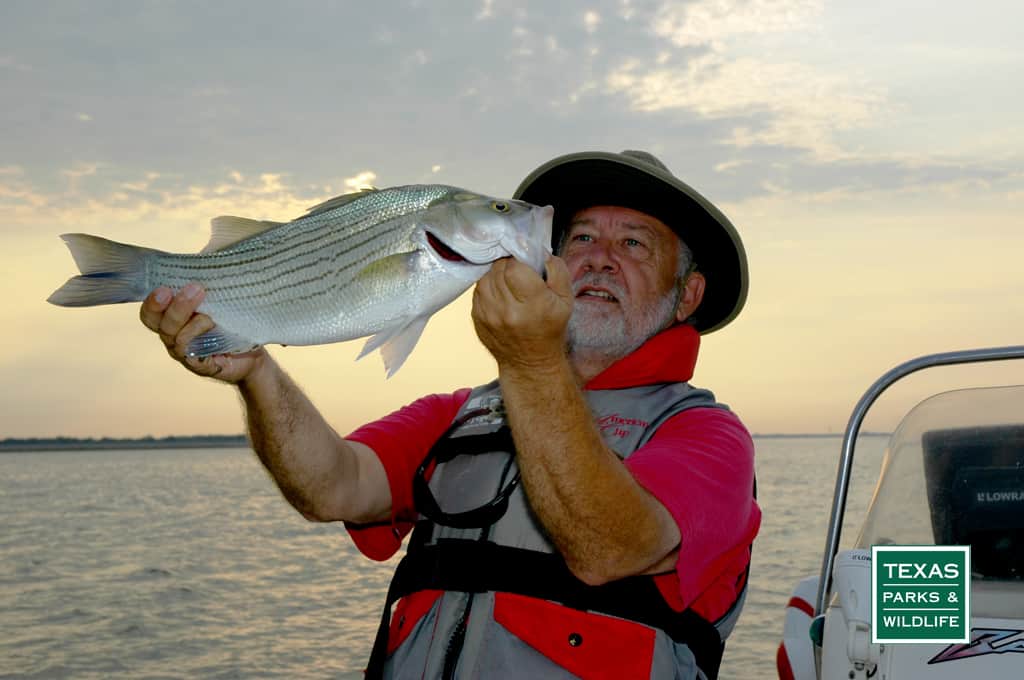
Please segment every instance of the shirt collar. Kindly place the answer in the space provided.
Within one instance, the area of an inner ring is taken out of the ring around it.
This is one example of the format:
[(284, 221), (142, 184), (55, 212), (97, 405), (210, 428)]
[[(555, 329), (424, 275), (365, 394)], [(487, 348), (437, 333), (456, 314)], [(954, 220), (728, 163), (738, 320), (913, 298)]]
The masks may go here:
[(694, 327), (688, 324), (679, 324), (662, 331), (649, 339), (635, 351), (616, 362), (585, 384), (584, 390), (618, 389), (658, 383), (689, 381), (693, 375), (701, 337)]

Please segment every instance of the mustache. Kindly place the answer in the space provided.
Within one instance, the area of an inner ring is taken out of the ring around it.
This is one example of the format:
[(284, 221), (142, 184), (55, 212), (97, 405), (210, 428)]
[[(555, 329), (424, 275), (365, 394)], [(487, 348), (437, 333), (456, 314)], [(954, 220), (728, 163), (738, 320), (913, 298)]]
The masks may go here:
[(580, 290), (586, 286), (597, 287), (605, 289), (617, 299), (621, 300), (626, 296), (626, 292), (619, 282), (615, 280), (612, 276), (598, 272), (585, 272), (577, 281), (573, 282), (572, 287), (574, 296), (579, 294)]

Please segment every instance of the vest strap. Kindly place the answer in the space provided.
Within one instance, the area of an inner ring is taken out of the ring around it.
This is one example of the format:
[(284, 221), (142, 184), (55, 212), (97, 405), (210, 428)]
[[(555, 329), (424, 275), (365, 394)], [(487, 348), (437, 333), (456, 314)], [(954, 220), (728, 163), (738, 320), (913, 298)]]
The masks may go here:
[(677, 642), (686, 644), (692, 652), (700, 669), (712, 680), (717, 676), (725, 644), (715, 626), (690, 609), (678, 613), (668, 606), (651, 577), (642, 576), (629, 577), (598, 586), (589, 586), (573, 576), (561, 556), (466, 539), (441, 539), (434, 545), (411, 545), (407, 554), (398, 565), (388, 595), (381, 623), (367, 669), (366, 678), (381, 678), (385, 660), (391, 608), (398, 599), (415, 592), (428, 589), (477, 593), (491, 591), (515, 593), (552, 601), (574, 609), (610, 615), (633, 621), (662, 630)]

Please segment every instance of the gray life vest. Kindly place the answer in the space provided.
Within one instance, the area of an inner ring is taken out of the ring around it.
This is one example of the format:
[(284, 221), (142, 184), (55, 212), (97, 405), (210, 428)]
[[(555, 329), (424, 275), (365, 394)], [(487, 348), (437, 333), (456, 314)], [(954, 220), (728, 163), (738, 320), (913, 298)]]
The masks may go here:
[[(420, 473), (435, 465), (428, 485), (425, 474), (417, 474), (413, 501), (421, 515), (393, 579), (366, 678), (424, 677), (429, 678), (566, 678), (577, 677), (524, 643), (495, 620), (497, 593), (515, 593), (554, 602), (580, 612), (592, 612), (641, 624), (654, 630), (655, 640), (650, 666), (652, 678), (716, 678), (725, 640), (738, 618), (744, 593), (720, 620), (710, 623), (689, 609), (679, 613), (670, 608), (650, 575), (629, 577), (600, 586), (587, 586), (570, 572), (529, 506), (519, 480), (519, 473), (497, 381), (473, 390), (446, 433), (436, 443), (421, 466)], [(646, 443), (666, 419), (694, 407), (726, 408), (709, 392), (680, 382), (620, 389), (583, 392), (606, 445), (623, 460)], [(424, 589), (445, 591), (389, 658), (386, 652), (392, 605), (401, 598)], [(569, 635), (567, 645), (581, 644)]]

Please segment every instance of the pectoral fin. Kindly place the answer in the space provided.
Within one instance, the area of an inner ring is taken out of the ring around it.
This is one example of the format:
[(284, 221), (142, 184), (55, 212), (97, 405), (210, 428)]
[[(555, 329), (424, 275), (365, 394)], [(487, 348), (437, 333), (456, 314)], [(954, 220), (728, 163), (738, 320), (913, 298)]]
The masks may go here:
[(382, 331), (369, 338), (358, 357), (360, 358), (379, 348), (389, 379), (401, 367), (417, 343), (427, 323), (429, 316), (418, 316), (407, 322)]

